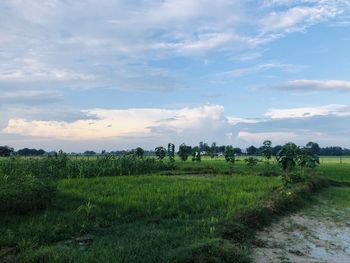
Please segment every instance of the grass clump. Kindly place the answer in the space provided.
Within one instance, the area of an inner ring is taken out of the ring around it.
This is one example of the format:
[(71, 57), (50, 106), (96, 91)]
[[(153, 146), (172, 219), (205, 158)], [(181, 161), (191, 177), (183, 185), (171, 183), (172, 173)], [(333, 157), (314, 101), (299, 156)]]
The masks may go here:
[(14, 176), (0, 175), (0, 213), (5, 214), (23, 214), (42, 209), (47, 208), (51, 204), (56, 192), (55, 188), (54, 183), (48, 181), (43, 179), (39, 179), (29, 175)]

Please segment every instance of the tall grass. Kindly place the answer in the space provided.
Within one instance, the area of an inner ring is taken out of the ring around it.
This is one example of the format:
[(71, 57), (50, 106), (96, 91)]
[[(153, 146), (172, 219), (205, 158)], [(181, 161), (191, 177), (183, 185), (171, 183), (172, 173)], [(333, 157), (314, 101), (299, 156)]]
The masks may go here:
[(0, 175), (0, 214), (22, 214), (46, 208), (52, 203), (56, 190), (54, 182), (42, 179), (36, 178), (30, 175), (13, 175), (15, 176)]
[(163, 170), (173, 169), (173, 164), (159, 161), (154, 158), (138, 158), (132, 155), (127, 156), (123, 156), (108, 158), (103, 157), (91, 159), (91, 160), (80, 158), (72, 158), (65, 156), (60, 156), (57, 158), (52, 157), (36, 158), (3, 158), (0, 162), (0, 174), (11, 176), (18, 175), (33, 175), (40, 178), (84, 178), (106, 176), (110, 176), (133, 175), (151, 173)]

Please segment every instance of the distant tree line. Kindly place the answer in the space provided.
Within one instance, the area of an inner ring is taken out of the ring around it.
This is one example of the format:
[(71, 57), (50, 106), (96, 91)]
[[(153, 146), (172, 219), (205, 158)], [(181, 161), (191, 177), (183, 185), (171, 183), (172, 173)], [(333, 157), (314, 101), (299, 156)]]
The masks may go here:
[[(306, 146), (306, 147), (311, 149), (313, 153), (318, 155), (321, 156), (349, 156), (350, 154), (350, 149), (344, 148), (338, 146), (334, 146), (326, 147), (323, 148), (318, 145), (318, 143), (312, 142), (308, 142)], [(259, 156), (263, 155), (264, 146), (263, 148), (263, 146), (259, 147), (259, 148), (252, 145), (246, 149), (247, 155), (255, 155)], [(281, 145), (277, 145), (273, 147), (272, 148), (272, 156), (276, 156), (283, 146)]]
[[(245, 149), (231, 146), (227, 149), (228, 145), (217, 145), (215, 141), (209, 145), (207, 142), (200, 142), (198, 146), (190, 146), (185, 144), (181, 144), (177, 153), (180, 158), (184, 160), (191, 156), (195, 160), (200, 160), (200, 156), (209, 156), (213, 158), (219, 156), (225, 156), (232, 161), (232, 155), (241, 156), (239, 155), (260, 156), (265, 156), (267, 147), (269, 149), (271, 156), (276, 156), (281, 150), (283, 146), (279, 145), (272, 146), (271, 144), (258, 147), (252, 145)], [(175, 145), (169, 142), (167, 149), (161, 146), (156, 147), (155, 150), (145, 150), (140, 147), (132, 150), (124, 150), (107, 152), (104, 150), (100, 153), (90, 150), (85, 151), (81, 153), (71, 153), (68, 155), (81, 155), (90, 156), (107, 154), (117, 156), (122, 156), (130, 154), (134, 154), (139, 157), (150, 156), (155, 156), (162, 160), (166, 156), (173, 160), (175, 156)], [(350, 156), (350, 149), (339, 147), (340, 146), (320, 147), (316, 142), (310, 142), (305, 146), (313, 151), (313, 153), (320, 156)], [(0, 156), (4, 157), (13, 155), (24, 156), (48, 156), (57, 155), (57, 152), (47, 152), (42, 149), (34, 149), (24, 148), (16, 151), (12, 148), (8, 146), (0, 146)], [(271, 141), (265, 141), (264, 143)]]

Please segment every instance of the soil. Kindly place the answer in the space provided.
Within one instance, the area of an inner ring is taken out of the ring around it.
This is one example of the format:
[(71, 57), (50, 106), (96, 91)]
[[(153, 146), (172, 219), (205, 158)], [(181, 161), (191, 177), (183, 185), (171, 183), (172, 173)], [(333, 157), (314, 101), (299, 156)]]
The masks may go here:
[(253, 257), (255, 262), (263, 263), (268, 262), (294, 262), (299, 263), (303, 262), (332, 263), (346, 263), (350, 262), (350, 202), (348, 208), (336, 208), (327, 201), (321, 197), (317, 205), (314, 205), (296, 214), (286, 217), (257, 233)]

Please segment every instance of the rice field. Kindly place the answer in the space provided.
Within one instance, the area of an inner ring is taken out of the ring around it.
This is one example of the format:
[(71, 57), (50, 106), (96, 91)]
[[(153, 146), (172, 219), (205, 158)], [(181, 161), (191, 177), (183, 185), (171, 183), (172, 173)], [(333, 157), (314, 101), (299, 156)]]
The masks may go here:
[[(163, 166), (155, 172), (141, 175), (127, 175), (93, 176), (78, 178), (66, 176), (60, 171), (59, 176), (49, 178), (57, 185), (57, 191), (53, 199), (45, 209), (19, 213), (3, 213), (0, 218), (0, 262), (233, 262), (251, 262), (249, 247), (233, 243), (223, 238), (221, 232), (225, 223), (239, 213), (261, 208), (267, 203), (275, 192), (282, 188), (281, 179), (275, 176), (260, 176), (266, 167), (266, 163), (260, 162), (254, 167), (248, 167), (242, 159), (238, 158), (234, 164), (227, 163), (222, 159), (204, 158), (201, 163), (175, 161), (174, 166)], [(320, 176), (340, 181), (350, 181), (350, 163), (337, 164), (330, 159), (326, 159), (316, 171)], [(6, 179), (7, 164), (2, 163), (1, 176)], [(36, 165), (24, 164), (35, 172)], [(273, 162), (268, 169), (279, 169)], [(7, 190), (1, 186), (0, 193)], [(6, 202), (0, 195), (1, 202)], [(40, 176), (45, 173), (41, 169)]]

